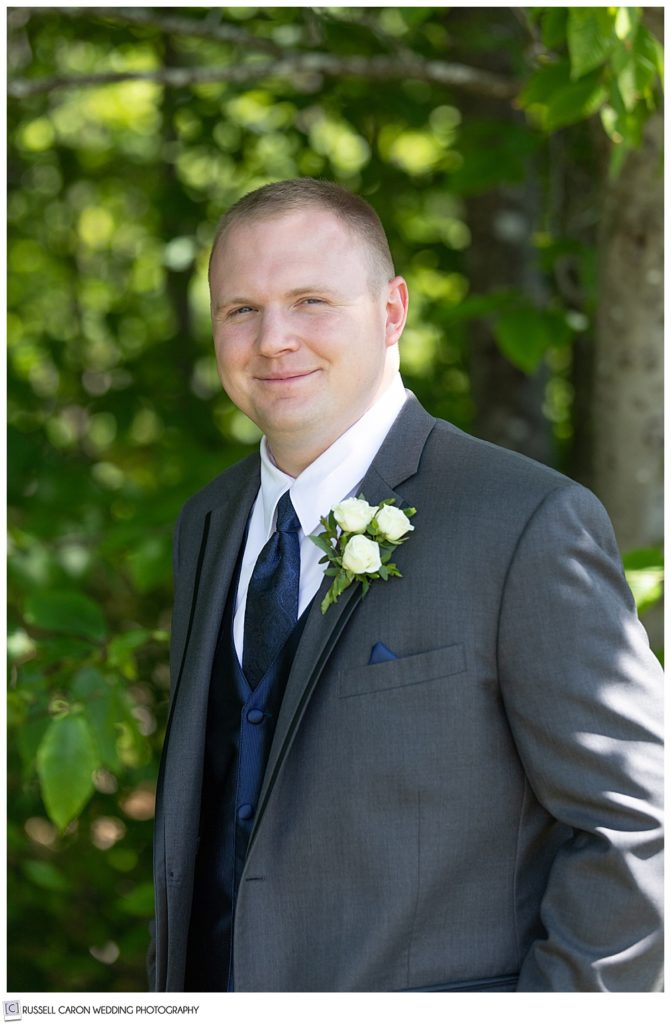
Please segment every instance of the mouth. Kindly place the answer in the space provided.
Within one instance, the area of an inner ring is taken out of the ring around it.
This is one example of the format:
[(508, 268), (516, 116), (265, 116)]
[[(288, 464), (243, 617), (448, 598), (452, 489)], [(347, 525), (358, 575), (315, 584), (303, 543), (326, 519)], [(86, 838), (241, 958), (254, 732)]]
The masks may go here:
[(302, 381), (313, 376), (319, 372), (316, 368), (315, 370), (297, 371), (288, 371), (260, 376), (255, 379), (270, 386), (285, 384)]

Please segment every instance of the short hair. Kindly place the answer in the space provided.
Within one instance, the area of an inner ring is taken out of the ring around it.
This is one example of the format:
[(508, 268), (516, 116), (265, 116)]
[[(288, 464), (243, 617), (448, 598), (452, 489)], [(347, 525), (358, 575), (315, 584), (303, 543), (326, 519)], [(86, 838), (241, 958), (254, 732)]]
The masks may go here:
[(231, 227), (246, 220), (261, 219), (292, 211), (315, 207), (332, 212), (366, 244), (370, 256), (372, 285), (377, 286), (392, 279), (396, 274), (387, 238), (378, 214), (364, 199), (333, 182), (304, 177), (279, 181), (261, 187), (245, 195), (229, 208), (218, 224), (211, 250), (208, 268), (208, 281), (211, 276), (213, 257), (221, 240)]

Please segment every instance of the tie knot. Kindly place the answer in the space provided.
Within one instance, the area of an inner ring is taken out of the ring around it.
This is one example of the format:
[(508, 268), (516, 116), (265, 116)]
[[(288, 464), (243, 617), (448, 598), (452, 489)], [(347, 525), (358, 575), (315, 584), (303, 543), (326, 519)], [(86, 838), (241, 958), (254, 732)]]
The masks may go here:
[(276, 531), (283, 533), (297, 533), (300, 529), (300, 522), (294, 509), (290, 496), (289, 491), (286, 491), (279, 500), (277, 508), (277, 514)]

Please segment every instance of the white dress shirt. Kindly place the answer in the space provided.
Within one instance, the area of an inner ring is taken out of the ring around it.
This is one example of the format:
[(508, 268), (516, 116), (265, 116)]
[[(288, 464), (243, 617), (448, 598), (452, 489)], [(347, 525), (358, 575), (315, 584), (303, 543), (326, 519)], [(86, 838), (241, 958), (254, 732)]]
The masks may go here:
[(318, 565), (323, 553), (309, 538), (309, 534), (322, 530), (319, 520), (337, 503), (357, 493), (358, 487), (407, 398), (401, 378), (398, 373), (390, 385), (369, 410), (296, 478), (285, 473), (274, 464), (264, 435), (261, 441), (261, 485), (252, 510), (238, 585), (234, 623), (234, 641), (238, 658), (242, 664), (245, 610), (248, 587), (258, 556), (275, 529), (277, 503), (286, 490), (290, 490), (292, 503), (301, 525), (299, 536), (301, 565), (299, 592), (299, 617), (322, 585), (324, 566)]

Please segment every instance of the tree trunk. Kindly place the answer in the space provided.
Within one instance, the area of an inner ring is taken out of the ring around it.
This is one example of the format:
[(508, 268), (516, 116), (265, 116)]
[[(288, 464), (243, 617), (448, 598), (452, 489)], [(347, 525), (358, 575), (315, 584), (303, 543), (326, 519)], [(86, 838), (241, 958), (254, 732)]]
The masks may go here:
[(663, 181), (662, 168), (663, 118), (659, 111), (648, 120), (642, 147), (629, 155), (617, 180), (606, 183), (598, 243), (600, 281), (595, 344), (593, 486), (610, 513), (620, 545), (625, 550), (660, 543), (663, 533)]
[[(499, 351), (489, 323), (481, 320), (470, 325), (471, 347), (470, 371), (475, 410), (473, 429), (477, 436), (520, 452), (543, 462), (552, 464), (554, 455), (550, 427), (543, 413), (543, 402), (547, 373), (543, 365), (531, 377), (514, 367)], [(534, 193), (532, 181), (519, 186), (500, 187), (467, 200), (466, 206), (471, 238), (468, 263), (469, 277), (474, 294), (486, 294), (496, 288), (507, 287), (521, 292), (541, 306), (544, 297), (542, 282), (536, 269), (531, 237), (534, 226)], [(507, 225), (515, 225), (516, 231), (513, 237), (501, 229)]]
[[(664, 474), (663, 469), (663, 175), (662, 170), (663, 116), (660, 110), (647, 123), (642, 147), (629, 155), (617, 180), (606, 184), (598, 244), (600, 281), (594, 358), (593, 487), (610, 514), (621, 550), (661, 545), (663, 537)], [(643, 617), (654, 650), (663, 647), (663, 610), (660, 603)]]

